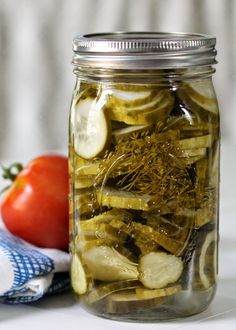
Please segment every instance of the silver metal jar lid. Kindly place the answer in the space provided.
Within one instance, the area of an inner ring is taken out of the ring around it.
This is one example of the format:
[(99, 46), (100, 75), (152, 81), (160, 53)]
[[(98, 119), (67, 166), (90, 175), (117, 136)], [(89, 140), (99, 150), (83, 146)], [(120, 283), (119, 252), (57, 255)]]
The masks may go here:
[(216, 39), (210, 36), (202, 34), (174, 33), (144, 32), (118, 32), (114, 33), (109, 33), (89, 34), (75, 37), (73, 41), (73, 49), (74, 53), (73, 60), (73, 64), (80, 67), (130, 69), (144, 69), (188, 67), (196, 66), (209, 65), (217, 63), (215, 59), (216, 55), (215, 45)]

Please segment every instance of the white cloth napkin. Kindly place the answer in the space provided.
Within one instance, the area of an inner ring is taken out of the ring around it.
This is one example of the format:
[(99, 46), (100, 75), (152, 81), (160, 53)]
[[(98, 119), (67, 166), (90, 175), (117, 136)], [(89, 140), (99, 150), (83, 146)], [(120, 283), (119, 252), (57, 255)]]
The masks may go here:
[(3, 229), (0, 228), (0, 301), (6, 303), (10, 304), (31, 302), (37, 300), (46, 294), (51, 294), (61, 292), (69, 288), (69, 254), (60, 250), (50, 249), (38, 248), (14, 236)]

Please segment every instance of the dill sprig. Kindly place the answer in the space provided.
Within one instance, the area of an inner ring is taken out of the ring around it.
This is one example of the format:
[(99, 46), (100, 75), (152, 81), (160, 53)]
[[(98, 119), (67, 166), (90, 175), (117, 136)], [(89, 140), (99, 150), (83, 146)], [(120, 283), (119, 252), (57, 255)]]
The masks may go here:
[(142, 194), (152, 195), (155, 202), (159, 204), (179, 197), (184, 195), (193, 190), (193, 184), (188, 171), (189, 166), (185, 163), (184, 159), (180, 157), (181, 152), (176, 143), (179, 139), (179, 131), (169, 131), (160, 133), (156, 129), (153, 133), (147, 132), (133, 133), (129, 140), (123, 141), (116, 145), (114, 150), (106, 154), (100, 168), (100, 172), (96, 178), (96, 183), (104, 186), (109, 178), (115, 179), (118, 187), (122, 190), (131, 191)]

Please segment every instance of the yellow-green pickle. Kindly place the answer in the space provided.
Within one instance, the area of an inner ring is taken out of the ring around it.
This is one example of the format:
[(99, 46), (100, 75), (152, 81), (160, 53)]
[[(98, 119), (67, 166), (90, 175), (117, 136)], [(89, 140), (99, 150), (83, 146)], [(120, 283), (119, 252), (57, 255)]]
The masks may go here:
[(69, 145), (70, 193), (70, 222), (71, 281), (73, 290), (83, 307), (94, 314), (115, 320), (150, 322), (193, 315), (206, 309), (213, 298), (216, 290), (217, 268), (219, 186), (219, 115), (217, 101), (212, 82), (215, 60), (215, 39), (207, 35), (170, 33), (110, 33), (75, 37), (73, 44), (75, 73), (77, 77), (70, 112)]

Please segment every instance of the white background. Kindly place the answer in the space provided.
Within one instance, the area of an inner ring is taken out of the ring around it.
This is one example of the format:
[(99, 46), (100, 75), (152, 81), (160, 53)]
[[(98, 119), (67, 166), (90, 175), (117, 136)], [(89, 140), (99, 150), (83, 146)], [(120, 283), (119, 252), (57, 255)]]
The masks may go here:
[(4, 159), (15, 160), (22, 158), (29, 159), (33, 156), (46, 151), (58, 149), (67, 149), (68, 114), (75, 78), (72, 72), (71, 60), (72, 54), (71, 45), (73, 37), (77, 34), (121, 30), (181, 31), (207, 33), (217, 37), (218, 60), (217, 71), (214, 77), (215, 85), (221, 109), (222, 123), (222, 137), (228, 141), (236, 141), (236, 42), (236, 0), (230, 0), (58, 0), (0, 0), (0, 160)]

